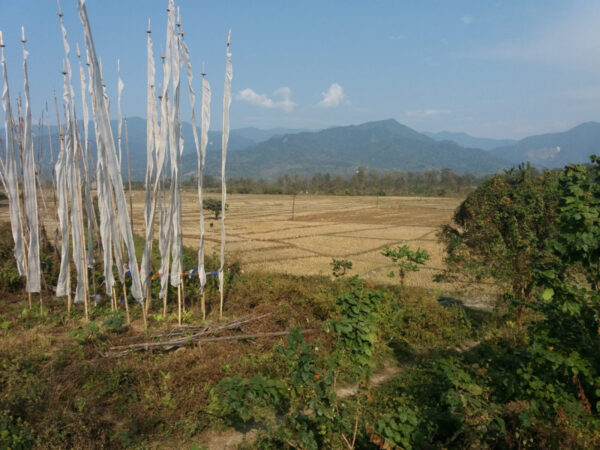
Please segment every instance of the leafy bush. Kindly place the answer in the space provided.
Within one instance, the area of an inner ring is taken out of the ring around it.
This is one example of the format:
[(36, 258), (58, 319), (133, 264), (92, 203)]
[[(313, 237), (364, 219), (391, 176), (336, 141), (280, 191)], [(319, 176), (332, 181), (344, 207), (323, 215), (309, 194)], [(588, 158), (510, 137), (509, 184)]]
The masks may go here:
[(341, 313), (341, 319), (335, 319), (330, 322), (337, 337), (337, 347), (350, 362), (350, 366), (360, 376), (369, 377), (376, 338), (375, 314), (381, 300), (381, 296), (377, 291), (364, 291), (360, 281), (356, 276), (352, 281), (350, 290), (341, 294), (336, 301)]
[[(381, 252), (382, 255), (391, 259), (398, 267), (398, 273), (402, 286), (404, 282), (407, 272), (417, 272), (430, 258), (429, 252), (420, 249), (414, 250), (410, 249), (407, 245), (403, 245), (394, 249), (386, 248)], [(393, 272), (389, 275), (393, 277)]]
[[(235, 426), (253, 420), (258, 422), (266, 432), (260, 439), (260, 445), (270, 447), (292, 446), (310, 449), (341, 446), (343, 441), (353, 440), (351, 413), (344, 415), (341, 411), (346, 405), (338, 399), (334, 391), (334, 382), (340, 371), (350, 367), (365, 384), (370, 373), (376, 333), (375, 314), (380, 299), (377, 293), (363, 290), (362, 282), (355, 277), (351, 282), (349, 291), (341, 294), (336, 302), (341, 316), (330, 323), (335, 333), (336, 341), (334, 352), (324, 361), (319, 361), (315, 348), (308, 344), (297, 327), (286, 336), (287, 346), (279, 345), (275, 349), (283, 369), (280, 378), (266, 378), (262, 373), (248, 379), (237, 376), (222, 379), (211, 392), (209, 410), (213, 414), (218, 414), (227, 422)], [(354, 411), (358, 420), (359, 408)], [(349, 365), (342, 365), (345, 360)]]
[(22, 449), (28, 449), (33, 447), (34, 441), (33, 433), (29, 425), (18, 418), (13, 417), (9, 411), (1, 410), (0, 413), (0, 448), (11, 449), (15, 450)]
[(332, 268), (332, 273), (335, 278), (343, 277), (346, 273), (346, 271), (352, 269), (352, 262), (348, 260), (343, 259), (339, 259), (333, 258), (330, 264)]
[(501, 174), (494, 175), (467, 197), (454, 214), (454, 225), (446, 225), (442, 227), (439, 237), (446, 247), (446, 278), (453, 278), (460, 274), (479, 280), (491, 278), (515, 295), (525, 298), (529, 296), (535, 284), (534, 267), (548, 256), (547, 242), (554, 236), (559, 197), (557, 172), (546, 172), (540, 174), (529, 166), (521, 166)]
[(111, 312), (108, 317), (103, 323), (104, 330), (115, 332), (122, 332), (127, 329), (126, 322), (126, 318), (125, 314), (121, 311), (116, 310)]

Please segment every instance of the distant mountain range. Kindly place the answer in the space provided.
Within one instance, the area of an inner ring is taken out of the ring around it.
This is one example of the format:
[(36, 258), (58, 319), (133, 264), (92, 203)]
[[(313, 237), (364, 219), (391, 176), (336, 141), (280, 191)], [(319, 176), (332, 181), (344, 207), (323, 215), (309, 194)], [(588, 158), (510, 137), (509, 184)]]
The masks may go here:
[(529, 161), (533, 166), (552, 168), (562, 167), (570, 163), (588, 163), (590, 154), (600, 154), (600, 123), (594, 122), (586, 122), (564, 132), (544, 134), (525, 138), (511, 145), (493, 149), (489, 153), (503, 158), (514, 164)]
[[(517, 141), (473, 137), (465, 133), (442, 132), (436, 133), (420, 133), (391, 119), (356, 125), (337, 127), (316, 131), (280, 128), (265, 129), (243, 128), (232, 130), (229, 139), (228, 174), (232, 176), (273, 179), (286, 173), (307, 175), (322, 171), (337, 174), (351, 174), (360, 166), (380, 171), (391, 170), (418, 171), (447, 168), (459, 173), (467, 171), (478, 174), (493, 173), (528, 160), (536, 167), (558, 168), (572, 162), (577, 163), (588, 162), (590, 154), (600, 153), (600, 123), (588, 122), (564, 132), (533, 136)], [(143, 180), (145, 172), (146, 149), (145, 138), (146, 119), (134, 117), (128, 119), (128, 139), (133, 180)], [(182, 126), (184, 145), (182, 168), (183, 176), (193, 176), (197, 169), (196, 156), (191, 125), (185, 121)], [(210, 131), (207, 155), (206, 174), (220, 176), (221, 131)], [(41, 135), (44, 152), (41, 174), (48, 179), (50, 172), (50, 158), (48, 133), (46, 128)], [(54, 156), (58, 150), (58, 129), (54, 125), (50, 131)], [(96, 155), (94, 131), (90, 125), (90, 140), (92, 155)], [(123, 174), (127, 174), (124, 132), (122, 164)], [(113, 134), (117, 131), (116, 121), (112, 121)]]
[[(440, 142), (390, 119), (357, 125), (329, 128), (321, 131), (296, 133), (277, 136), (231, 155), (228, 162), (228, 173), (233, 176), (258, 177), (272, 179), (285, 173), (306, 175), (321, 172), (344, 174), (351, 174), (360, 166), (382, 171), (391, 170), (424, 171), (422, 170), (449, 168), (457, 172), (492, 173), (507, 167), (506, 162), (480, 149), (464, 148), (453, 142), (447, 141)], [(207, 161), (207, 173), (214, 171), (213, 161)]]
[(510, 139), (497, 139), (474, 137), (463, 132), (453, 132), (444, 131), (440, 132), (424, 132), (422, 133), (436, 140), (441, 141), (447, 140), (452, 141), (464, 147), (477, 148), (485, 150), (491, 150), (498, 147), (509, 146), (514, 144), (518, 141)]
[[(143, 180), (145, 176), (146, 158), (146, 120), (139, 117), (132, 117), (127, 119), (127, 140), (129, 148), (132, 180)], [(228, 146), (230, 154), (250, 147), (259, 142), (280, 134), (298, 132), (303, 130), (278, 128), (268, 129), (249, 128), (235, 129), (231, 131)], [(184, 140), (184, 146), (183, 157), (189, 161), (193, 160), (193, 166), (183, 165), (185, 173), (187, 167), (196, 167), (196, 153), (191, 124), (187, 122), (182, 122), (182, 136)], [(207, 155), (210, 160), (218, 160), (220, 165), (221, 132), (212, 130), (208, 133)], [(47, 127), (42, 132), (42, 143), (44, 151), (44, 156), (42, 165), (44, 176), (48, 176), (50, 157), (50, 147)], [(59, 147), (59, 135), (57, 126), (51, 126), (50, 131), (53, 153), (56, 157)], [(126, 142), (125, 137), (125, 129), (123, 126), (122, 135), (122, 175), (127, 176)], [(96, 152), (95, 135), (93, 125), (90, 124), (89, 136), (91, 154), (96, 158)], [(111, 125), (115, 142), (117, 144), (117, 120), (112, 120)], [(81, 134), (83, 134), (83, 126), (80, 120), (79, 125)], [(37, 146), (37, 134), (34, 140)]]
[(487, 150), (492, 154), (507, 161), (513, 165), (517, 165), (523, 162), (529, 162), (533, 165), (542, 168), (559, 168), (571, 163), (588, 163), (590, 154), (600, 154), (600, 122), (586, 122), (564, 132), (550, 133), (528, 137), (519, 141), (509, 140), (499, 140), (473, 137), (463, 133), (454, 133), (444, 132), (427, 134), (439, 140), (448, 139), (463, 145), (472, 145)]

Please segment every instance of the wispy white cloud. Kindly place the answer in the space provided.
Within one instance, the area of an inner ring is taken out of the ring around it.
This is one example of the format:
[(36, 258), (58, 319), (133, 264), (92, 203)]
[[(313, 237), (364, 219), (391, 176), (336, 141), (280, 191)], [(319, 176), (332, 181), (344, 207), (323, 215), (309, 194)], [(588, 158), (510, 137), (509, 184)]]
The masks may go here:
[(392, 35), (388, 36), (388, 39), (392, 41), (401, 41), (407, 39), (407, 36), (402, 34), (398, 34), (400, 35)]
[(333, 108), (339, 106), (342, 102), (347, 101), (346, 96), (341, 85), (335, 82), (330, 85), (328, 90), (322, 94), (322, 100), (316, 105), (322, 108)]
[(405, 112), (406, 117), (411, 117), (421, 119), (436, 118), (443, 115), (451, 114), (452, 112), (451, 110), (435, 109), (424, 109), (420, 110), (410, 110)]
[(460, 18), (460, 19), (463, 24), (468, 25), (472, 23), (474, 19), (473, 18), (471, 15), (465, 15)]
[(242, 101), (261, 107), (269, 109), (280, 109), (286, 112), (290, 112), (295, 108), (296, 104), (291, 98), (292, 93), (290, 87), (281, 87), (273, 92), (273, 99), (265, 94), (259, 94), (249, 88), (243, 89), (237, 94), (236, 99)]

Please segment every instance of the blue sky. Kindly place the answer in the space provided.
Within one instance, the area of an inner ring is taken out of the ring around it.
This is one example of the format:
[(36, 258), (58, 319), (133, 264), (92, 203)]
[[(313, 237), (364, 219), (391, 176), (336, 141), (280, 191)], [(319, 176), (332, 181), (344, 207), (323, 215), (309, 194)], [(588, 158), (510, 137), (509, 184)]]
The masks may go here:
[[(233, 80), (234, 99), (231, 109), (232, 127), (284, 127), (313, 129), (391, 118), (421, 131), (463, 131), (477, 136), (519, 138), (533, 134), (565, 130), (584, 121), (600, 120), (600, 1), (477, 1), (308, 1), (216, 1), (180, 0), (182, 22), (195, 71), (195, 88), (198, 93), (203, 61), (213, 89), (213, 128), (220, 127), (224, 66), (224, 46), (228, 28), (232, 28)], [(105, 82), (113, 105), (110, 112), (116, 114), (116, 62), (119, 57), (124, 84), (123, 111), (127, 116), (145, 116), (146, 24), (151, 17), (156, 60), (163, 49), (167, 0), (86, 0), (97, 50), (103, 61)], [(20, 27), (24, 25), (28, 41), (31, 93), (35, 116), (40, 114), (46, 100), (53, 109), (53, 91), (61, 92), (63, 50), (54, 0), (0, 0), (0, 28), (4, 34), (12, 97), (22, 90)], [(61, 0), (71, 47), (84, 43), (75, 0)], [(183, 120), (189, 120), (189, 107), (182, 110)]]

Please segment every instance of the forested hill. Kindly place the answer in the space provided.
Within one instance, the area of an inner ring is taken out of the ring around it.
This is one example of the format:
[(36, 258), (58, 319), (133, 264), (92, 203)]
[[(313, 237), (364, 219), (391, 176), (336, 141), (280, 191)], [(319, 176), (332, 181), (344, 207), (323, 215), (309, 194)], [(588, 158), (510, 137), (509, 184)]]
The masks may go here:
[[(448, 168), (457, 173), (488, 174), (527, 161), (538, 167), (558, 168), (570, 163), (586, 163), (590, 154), (600, 152), (600, 123), (594, 122), (583, 123), (567, 131), (533, 136), (517, 141), (476, 138), (463, 133), (420, 133), (391, 119), (354, 125), (330, 128), (318, 131), (277, 128), (269, 129), (248, 128), (232, 129), (229, 142), (228, 174), (233, 177), (242, 177), (274, 179), (283, 174), (311, 175), (317, 173), (329, 173), (333, 175), (350, 175), (362, 166), (369, 170), (388, 171), (420, 171)], [(128, 139), (133, 180), (143, 180), (145, 172), (146, 150), (146, 119), (133, 117), (128, 119)], [(184, 176), (193, 176), (198, 168), (191, 125), (183, 121), (182, 128), (184, 147), (182, 165)], [(221, 154), (221, 131), (211, 130), (209, 134), (206, 174), (220, 176)], [(37, 159), (39, 142), (42, 143), (42, 175), (45, 180), (50, 177), (50, 148), (47, 128), (42, 129), (42, 140), (37, 138), (38, 127), (34, 128)], [(53, 154), (57, 154), (59, 145), (57, 126), (52, 126), (51, 130)], [(96, 152), (93, 126), (90, 126), (90, 146), (94, 159)], [(123, 175), (128, 174), (125, 153), (125, 133), (123, 129)], [(116, 143), (117, 121), (111, 121)], [(494, 144), (509, 144), (490, 149)]]
[(486, 150), (491, 150), (495, 148), (513, 145), (513, 144), (517, 143), (517, 140), (511, 139), (496, 139), (479, 137), (475, 137), (463, 132), (456, 132), (443, 131), (439, 132), (424, 132), (422, 133), (436, 140), (441, 141), (447, 140), (452, 141), (464, 147), (480, 148)]
[(528, 161), (537, 167), (558, 168), (571, 163), (585, 163), (589, 161), (589, 155), (600, 153), (600, 122), (586, 122), (564, 132), (550, 133), (528, 137), (510, 146), (501, 147), (491, 150), (492, 154), (506, 159), (515, 164)]
[[(390, 119), (356, 125), (330, 128), (315, 132), (305, 132), (278, 136), (231, 155), (228, 162), (229, 175), (272, 179), (283, 174), (310, 174), (318, 172), (326, 172), (334, 174), (350, 174), (360, 166), (375, 170), (410, 171), (449, 168), (456, 172), (491, 173), (506, 168), (509, 164), (501, 159), (480, 149), (464, 148), (453, 142), (447, 141), (440, 142)], [(207, 172), (215, 174), (218, 168), (219, 156), (212, 154), (207, 161)]]
[[(130, 151), (131, 173), (133, 181), (144, 180), (146, 164), (146, 119), (139, 117), (130, 117), (127, 121), (127, 141)], [(296, 132), (301, 130), (279, 128), (263, 129), (248, 127), (231, 130), (228, 148), (231, 154), (246, 149), (259, 142), (277, 135)], [(190, 168), (195, 171), (197, 166), (196, 152), (191, 124), (187, 122), (182, 122), (182, 136), (184, 140), (184, 150), (183, 154), (187, 164), (183, 166), (185, 172), (190, 172)], [(50, 141), (48, 137), (48, 129), (44, 126), (41, 139), (43, 155), (41, 159), (42, 177), (47, 180), (50, 176)], [(209, 130), (207, 152), (213, 158), (218, 158), (220, 165), (221, 143), (221, 131), (215, 130)], [(55, 160), (59, 147), (59, 138), (58, 127), (52, 126), (50, 130), (52, 149)], [(122, 136), (122, 176), (127, 177), (126, 143), (125, 136), (125, 129), (123, 125)], [(96, 145), (93, 125), (90, 122), (89, 133), (89, 138), (91, 153), (96, 159)], [(111, 120), (111, 125), (115, 142), (117, 146), (117, 120)], [(34, 127), (34, 131), (37, 159), (39, 141), (37, 137), (38, 127)], [(82, 134), (83, 132), (83, 124), (80, 120), (79, 125)], [(5, 135), (2, 129), (0, 135)]]

